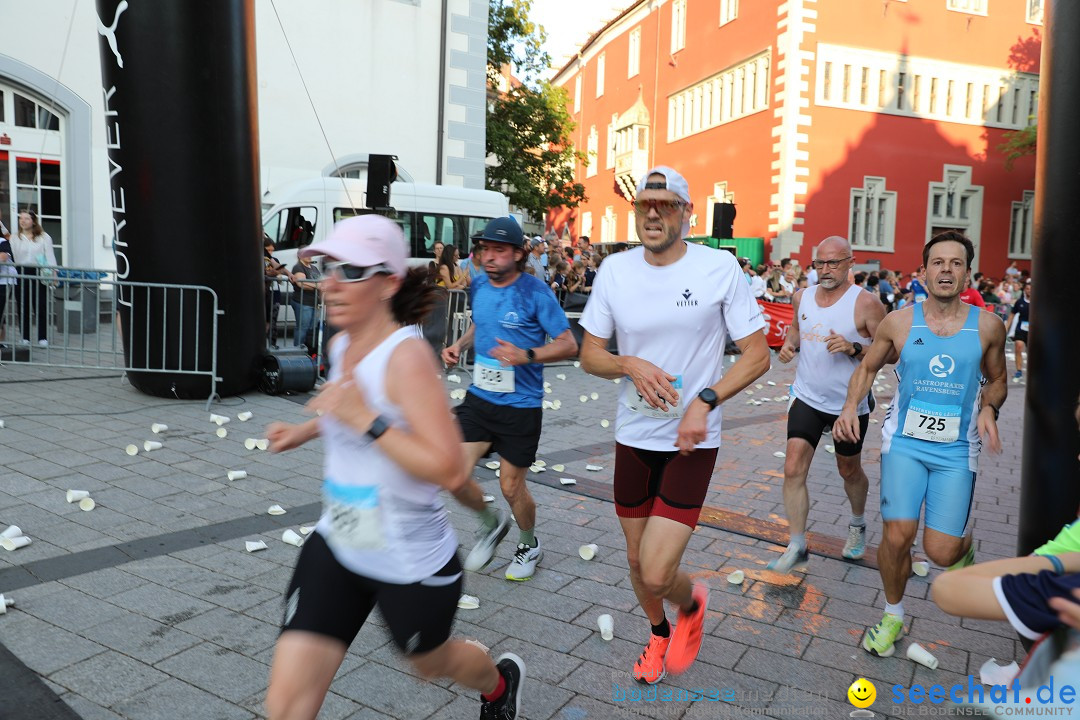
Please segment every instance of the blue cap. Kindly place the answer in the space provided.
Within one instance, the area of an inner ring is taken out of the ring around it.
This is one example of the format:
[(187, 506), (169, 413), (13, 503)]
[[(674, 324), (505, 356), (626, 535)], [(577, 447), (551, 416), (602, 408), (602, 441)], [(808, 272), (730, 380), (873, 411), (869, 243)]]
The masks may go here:
[(505, 243), (517, 247), (524, 247), (524, 240), (523, 231), (514, 218), (507, 216), (493, 219), (488, 223), (479, 237), (487, 241)]

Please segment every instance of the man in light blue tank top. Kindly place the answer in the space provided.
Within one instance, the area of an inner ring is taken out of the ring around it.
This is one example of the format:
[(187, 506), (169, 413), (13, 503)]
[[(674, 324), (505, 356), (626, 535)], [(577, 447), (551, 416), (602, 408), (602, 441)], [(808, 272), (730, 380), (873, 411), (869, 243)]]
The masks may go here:
[(994, 453), (1002, 451), (996, 421), (1008, 391), (1004, 351), (1005, 327), (999, 317), (962, 302), (959, 295), (967, 286), (975, 247), (961, 232), (947, 231), (933, 237), (923, 250), (929, 298), (886, 316), (868, 353), (851, 378), (844, 408), (833, 428), (839, 440), (856, 441), (860, 435), (856, 405), (867, 394), (878, 371), (892, 358), (897, 358), (897, 392), (884, 423), (881, 456), (881, 513), (885, 528), (877, 556), (886, 599), (884, 618), (863, 637), (862, 648), (884, 658), (895, 653), (895, 641), (903, 635), (903, 595), (911, 569), (910, 549), (917, 535), (920, 511), (925, 501), (924, 549), (931, 560), (942, 567), (964, 567), (974, 563), (974, 548), (967, 530), (976, 476), (978, 455), (984, 441)]

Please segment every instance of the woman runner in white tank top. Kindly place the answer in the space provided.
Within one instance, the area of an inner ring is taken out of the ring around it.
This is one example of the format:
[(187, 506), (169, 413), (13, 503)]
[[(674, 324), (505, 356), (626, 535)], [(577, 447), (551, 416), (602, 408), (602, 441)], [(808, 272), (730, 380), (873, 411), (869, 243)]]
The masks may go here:
[(322, 435), (325, 446), (322, 518), (302, 549), (288, 592), (282, 633), (275, 648), (266, 703), (270, 720), (315, 718), (349, 645), (373, 608), (378, 606), (394, 641), (423, 678), (446, 677), (482, 692), (481, 718), (516, 719), (525, 667), (519, 657), (506, 652), (496, 664), (480, 646), (448, 637), (461, 588), (462, 571), (456, 555), (457, 541), (439, 496), (441, 488), (456, 494), (465, 484), (459, 436), (451, 416), (433, 353), (414, 327), (432, 306), (436, 290), (426, 280), (427, 272), (407, 269), (407, 246), (399, 225), (379, 215), (364, 215), (339, 222), (327, 240), (300, 251), (306, 256), (327, 255), (324, 291), (328, 324), (343, 330), (331, 344), (332, 371), (330, 380), (307, 406), (319, 416), (301, 424), (273, 423), (267, 430), (272, 452), (282, 452)]

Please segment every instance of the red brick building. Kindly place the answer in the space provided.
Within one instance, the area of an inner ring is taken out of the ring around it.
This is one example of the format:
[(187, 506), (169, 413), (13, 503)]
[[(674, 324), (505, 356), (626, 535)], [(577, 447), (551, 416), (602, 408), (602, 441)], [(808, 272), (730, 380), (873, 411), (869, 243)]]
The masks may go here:
[(768, 258), (796, 257), (806, 266), (816, 242), (835, 233), (851, 239), (858, 261), (907, 272), (921, 264), (921, 246), (940, 228), (962, 228), (977, 244), (975, 268), (998, 277), (1013, 258), (1027, 267), (1031, 252), (1034, 158), (1021, 158), (1010, 172), (998, 147), (1005, 132), (1028, 126), (1036, 112), (1042, 29), (1042, 0), (639, 0), (594, 34), (552, 81), (568, 90), (578, 146), (592, 161), (576, 167), (589, 199), (579, 209), (554, 211), (547, 217), (547, 231), (604, 242), (635, 241), (631, 204), (636, 181), (648, 167), (662, 163), (677, 168), (688, 178), (697, 217), (692, 234), (709, 235), (714, 201), (736, 203), (735, 237), (765, 237)]

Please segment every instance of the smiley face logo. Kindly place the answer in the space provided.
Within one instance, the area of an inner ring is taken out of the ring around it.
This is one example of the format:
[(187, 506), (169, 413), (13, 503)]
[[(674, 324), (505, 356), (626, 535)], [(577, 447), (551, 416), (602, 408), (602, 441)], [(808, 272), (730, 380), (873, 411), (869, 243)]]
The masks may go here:
[(864, 678), (858, 678), (848, 689), (848, 698), (852, 705), (858, 708), (866, 708), (872, 705), (876, 697), (876, 689), (874, 685)]

